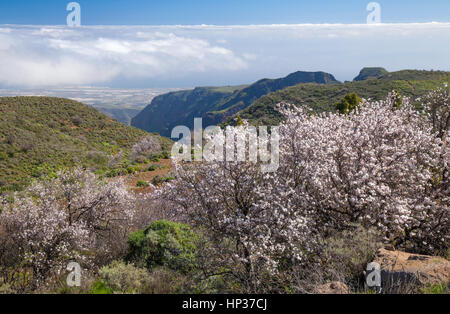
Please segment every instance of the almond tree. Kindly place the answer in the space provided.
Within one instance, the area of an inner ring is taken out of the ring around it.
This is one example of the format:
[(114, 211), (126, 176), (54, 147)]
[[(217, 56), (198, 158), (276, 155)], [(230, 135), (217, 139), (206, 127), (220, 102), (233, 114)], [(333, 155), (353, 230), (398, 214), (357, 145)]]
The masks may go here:
[(130, 158), (131, 160), (135, 160), (141, 156), (143, 156), (146, 158), (150, 157), (160, 152), (161, 152), (161, 145), (159, 139), (155, 136), (149, 136), (142, 139), (137, 143), (133, 146), (130, 154)]
[(13, 200), (8, 202), (4, 201), (0, 215), (0, 229), (4, 231), (7, 237), (3, 244), (8, 246), (10, 253), (13, 248), (15, 255), (8, 260), (1, 259), (0, 268), (7, 266), (14, 266), (32, 270), (34, 289), (54, 275), (64, 270), (68, 261), (74, 261), (89, 266), (93, 266), (100, 261), (96, 258), (109, 255), (113, 258), (119, 242), (127, 237), (133, 215), (132, 204), (132, 198), (125, 188), (124, 184), (119, 180), (109, 183), (98, 181), (94, 174), (77, 169), (71, 172), (60, 172), (56, 179), (35, 183), (22, 193), (16, 193)]
[(449, 187), (448, 183), (449, 145), (437, 135), (428, 117), (417, 111), (407, 98), (399, 98), (396, 93), (391, 93), (386, 100), (377, 102), (364, 101), (352, 111), (345, 114), (334, 113), (312, 114), (306, 109), (280, 103), (279, 109), (286, 119), (280, 126), (281, 144), (280, 168), (274, 173), (261, 173), (259, 165), (249, 162), (206, 162), (180, 163), (177, 168), (178, 181), (166, 186), (158, 194), (172, 203), (188, 221), (204, 233), (211, 244), (204, 247), (203, 251), (211, 269), (233, 275), (247, 291), (258, 291), (264, 283), (264, 274), (275, 274), (289, 263), (300, 264), (310, 256), (320, 253), (320, 247), (315, 246), (317, 237), (326, 237), (332, 230), (346, 230), (356, 223), (379, 229), (387, 240), (400, 247), (431, 254), (449, 247)]
[[(308, 220), (304, 213), (295, 206), (296, 197), (288, 177), (261, 172), (261, 163), (240, 161), (202, 161), (204, 162), (177, 163), (177, 174), (178, 180), (164, 186), (156, 195), (169, 201), (189, 223), (202, 232), (207, 241), (200, 251), (199, 263), (206, 277), (221, 274), (230, 275), (241, 284), (241, 288), (246, 292), (271, 291), (262, 286), (268, 283), (264, 279), (272, 278), (281, 268), (293, 263), (301, 262), (306, 252), (314, 243), (308, 227)], [(245, 127), (239, 127), (233, 135), (244, 140), (248, 135)]]
[(312, 116), (303, 109), (283, 104), (279, 108), (286, 118), (280, 129), (282, 140), (282, 164), (279, 168), (290, 169), (286, 172), (293, 180), (296, 194), (302, 203), (300, 207), (315, 217), (315, 227), (325, 233), (330, 229), (345, 229), (350, 223), (359, 222), (367, 226), (375, 226), (383, 232), (386, 239), (410, 249), (427, 252), (448, 248), (449, 234), (449, 190), (448, 185), (449, 145), (434, 133), (433, 124), (410, 104), (409, 100), (405, 98), (399, 107), (397, 94), (391, 93), (385, 101), (375, 102), (365, 102), (347, 115), (331, 113)]
[(433, 132), (436, 132), (438, 137), (442, 138), (444, 140), (448, 137), (450, 130), (450, 89), (446, 83), (444, 86), (433, 91), (428, 94), (422, 98), (419, 98), (419, 101), (422, 101), (425, 111), (428, 115), (428, 118), (433, 128)]

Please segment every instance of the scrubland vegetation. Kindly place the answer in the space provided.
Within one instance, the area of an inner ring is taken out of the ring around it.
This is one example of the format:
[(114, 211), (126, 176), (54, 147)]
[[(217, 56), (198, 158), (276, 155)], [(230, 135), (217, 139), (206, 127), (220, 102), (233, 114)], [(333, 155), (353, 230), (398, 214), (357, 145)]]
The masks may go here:
[[(0, 194), (5, 191), (21, 190), (33, 181), (47, 176), (55, 177), (58, 170), (69, 169), (78, 166), (89, 169), (98, 175), (111, 177), (140, 170), (137, 166), (137, 162), (146, 160), (134, 160), (140, 155), (133, 151), (133, 145), (149, 135), (145, 132), (125, 125), (112, 119), (90, 107), (68, 99), (44, 97), (2, 97), (0, 101)], [(160, 141), (160, 154), (164, 151), (170, 151), (170, 140), (154, 135), (153, 137)]]
[[(363, 273), (368, 262), (372, 261), (378, 248), (385, 244), (410, 252), (447, 256), (449, 248), (450, 234), (449, 200), (450, 196), (449, 172), (450, 152), (449, 144), (450, 108), (449, 88), (445, 86), (420, 99), (420, 109), (407, 98), (393, 92), (383, 101), (360, 101), (354, 95), (342, 100), (340, 109), (330, 113), (315, 114), (306, 108), (281, 103), (276, 107), (283, 120), (280, 125), (280, 166), (275, 173), (262, 173), (259, 163), (241, 162), (203, 162), (177, 163), (174, 178), (157, 179), (150, 194), (132, 194), (121, 179), (108, 180), (81, 168), (60, 171), (36, 181), (22, 191), (3, 194), (0, 199), (0, 292), (17, 293), (312, 293), (317, 285), (332, 281), (343, 281), (355, 292), (364, 290)], [(130, 148), (132, 161), (151, 158), (161, 148), (154, 139), (137, 136)], [(67, 287), (65, 269), (69, 261), (79, 262), (83, 270), (81, 287)], [(444, 290), (435, 286), (418, 288), (422, 292)]]
[(421, 102), (415, 100), (429, 91), (437, 88), (450, 80), (450, 76), (448, 72), (436, 71), (429, 71), (403, 70), (405, 71), (391, 72), (375, 78), (370, 77), (362, 81), (354, 81), (335, 84), (324, 85), (312, 84), (301, 84), (268, 94), (258, 99), (249, 106), (238, 113), (244, 119), (246, 119), (253, 124), (269, 125), (278, 124), (283, 118), (282, 114), (276, 110), (276, 105), (283, 101), (299, 106), (307, 106), (317, 113), (324, 112), (331, 112), (335, 110), (334, 105), (347, 95), (351, 93), (355, 93), (362, 98), (376, 100), (380, 100), (384, 99), (387, 93), (394, 90), (404, 96), (410, 97), (414, 105), (420, 109)]

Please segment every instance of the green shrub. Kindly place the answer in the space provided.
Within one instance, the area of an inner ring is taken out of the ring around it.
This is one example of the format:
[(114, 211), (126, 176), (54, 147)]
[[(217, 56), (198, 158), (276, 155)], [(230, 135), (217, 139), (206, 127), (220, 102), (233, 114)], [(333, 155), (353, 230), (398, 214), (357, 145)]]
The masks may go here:
[(106, 165), (108, 161), (107, 155), (103, 152), (99, 151), (91, 151), (87, 153), (87, 159), (91, 161), (95, 166)]
[(158, 175), (159, 176), (155, 176), (152, 180), (152, 184), (155, 185), (159, 185), (165, 182), (163, 177)]
[(107, 292), (111, 291), (115, 293), (125, 293), (127, 294), (142, 293), (149, 284), (150, 280), (150, 275), (146, 269), (136, 267), (131, 264), (127, 264), (122, 261), (113, 261), (111, 264), (100, 269), (99, 273), (101, 281), (98, 282), (97, 291), (103, 291)]
[(197, 250), (196, 241), (199, 237), (187, 225), (166, 220), (153, 222), (147, 229), (137, 231), (131, 234), (128, 241), (129, 252), (127, 258), (128, 261), (147, 268), (151, 269), (156, 266), (165, 266), (173, 270), (188, 273), (196, 268), (196, 254)]
[(4, 285), (0, 285), (0, 295), (3, 294), (14, 294), (15, 292), (11, 287), (9, 284), (2, 284)]
[(0, 161), (7, 160), (8, 158), (8, 154), (6, 152), (2, 151), (0, 151)]
[(98, 281), (95, 282), (91, 291), (91, 294), (112, 294), (113, 292), (113, 290), (106, 285), (103, 281), (98, 280)]
[(138, 187), (148, 187), (149, 185), (149, 183), (145, 181), (141, 180), (139, 180), (136, 185)]
[(149, 162), (147, 158), (144, 156), (137, 156), (133, 158), (135, 159), (134, 160), (133, 164), (136, 165), (140, 163), (147, 163)]
[(152, 180), (152, 184), (155, 185), (160, 185), (160, 184), (174, 180), (174, 178), (169, 176), (155, 176)]
[(345, 96), (340, 102), (335, 105), (336, 109), (342, 114), (347, 114), (355, 109), (362, 101), (362, 100), (357, 94), (353, 92)]
[(201, 281), (198, 286), (192, 277), (196, 277), (190, 275), (175, 271), (166, 267), (156, 267), (149, 272), (147, 269), (137, 267), (132, 264), (128, 264), (122, 261), (114, 261), (109, 265), (102, 268), (99, 272), (99, 277), (94, 284), (90, 292), (93, 294), (163, 294), (186, 293), (193, 293), (216, 292), (219, 290), (205, 290), (204, 286), (206, 281), (211, 286), (210, 280)]
[(422, 293), (427, 294), (450, 294), (450, 283), (443, 283), (439, 284), (429, 285), (428, 286), (422, 289)]
[(114, 169), (111, 170), (105, 175), (110, 178), (117, 177), (119, 175), (118, 170)]
[(150, 276), (151, 279), (145, 289), (144, 293), (149, 294), (170, 294), (197, 293), (197, 291), (195, 283), (190, 276), (172, 270), (165, 267), (157, 267), (151, 271)]
[(148, 167), (148, 171), (153, 171), (157, 170), (157, 166), (155, 165), (151, 165)]
[(170, 159), (170, 153), (166, 151), (163, 151), (161, 155), (161, 158), (164, 159)]
[(170, 153), (166, 151), (164, 151), (159, 154), (155, 155), (153, 155), (152, 159), (155, 160), (159, 161), (161, 159), (170, 159)]

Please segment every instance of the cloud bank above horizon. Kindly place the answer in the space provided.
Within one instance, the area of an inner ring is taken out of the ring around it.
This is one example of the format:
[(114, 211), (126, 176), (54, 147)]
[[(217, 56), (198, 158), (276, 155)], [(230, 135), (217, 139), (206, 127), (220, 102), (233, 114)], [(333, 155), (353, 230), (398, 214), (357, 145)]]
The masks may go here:
[(364, 66), (381, 66), (391, 71), (409, 68), (420, 69), (450, 70), (450, 23), (414, 23), (410, 24), (380, 24), (376, 25), (356, 24), (239, 25), (231, 26), (200, 25), (186, 26), (86, 26), (71, 28), (63, 26), (0, 25), (0, 86), (21, 88), (56, 87), (79, 85), (97, 85), (119, 87), (177, 87), (207, 85), (228, 85), (248, 83), (263, 77), (280, 77), (295, 71), (323, 71), (331, 73), (341, 80), (351, 80)]

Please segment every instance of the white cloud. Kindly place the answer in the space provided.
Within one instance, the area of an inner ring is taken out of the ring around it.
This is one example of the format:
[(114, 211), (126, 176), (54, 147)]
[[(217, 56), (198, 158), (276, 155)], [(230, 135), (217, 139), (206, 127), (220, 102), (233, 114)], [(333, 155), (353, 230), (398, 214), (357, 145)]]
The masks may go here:
[(257, 25), (217, 26), (213, 25), (175, 26), (86, 26), (75, 28), (56, 26), (32, 26), (12, 25), (0, 26), (0, 85), (29, 87), (98, 84), (107, 84), (123, 80), (135, 82), (182, 80), (189, 86), (205, 83), (218, 84), (217, 82), (240, 83), (263, 77), (278, 77), (298, 70), (315, 71), (321, 70), (333, 73), (340, 79), (352, 79), (362, 66), (383, 66), (390, 70), (410, 68), (450, 70), (450, 23), (415, 23), (411, 24), (350, 25), (342, 24)]
[(236, 55), (230, 50), (220, 46), (211, 44), (208, 40), (200, 39), (190, 36), (179, 36), (173, 33), (150, 30), (135, 32), (133, 27), (85, 27), (74, 29), (47, 26), (42, 28), (21, 26), (16, 28), (0, 28), (0, 84), (29, 87), (103, 83), (119, 78), (139, 79), (188, 75), (208, 71), (232, 71), (244, 69), (248, 66), (244, 59)]

